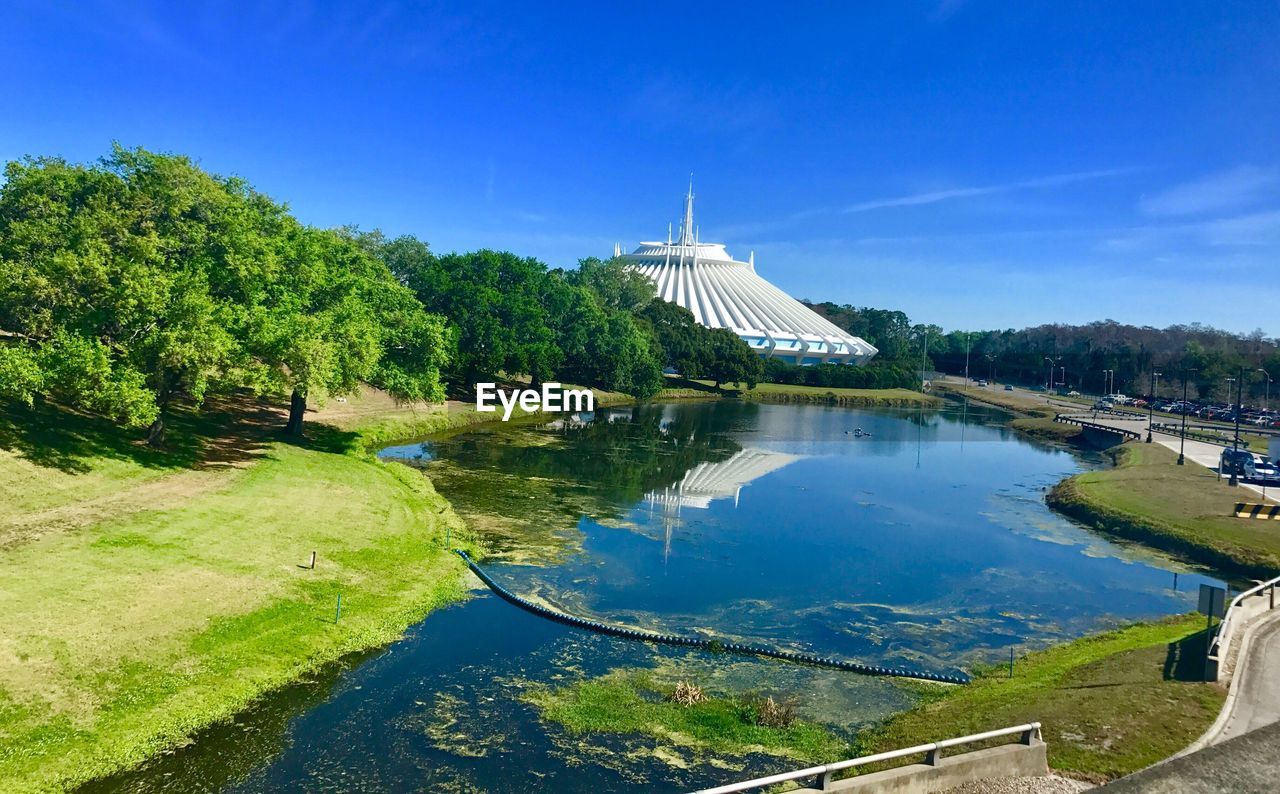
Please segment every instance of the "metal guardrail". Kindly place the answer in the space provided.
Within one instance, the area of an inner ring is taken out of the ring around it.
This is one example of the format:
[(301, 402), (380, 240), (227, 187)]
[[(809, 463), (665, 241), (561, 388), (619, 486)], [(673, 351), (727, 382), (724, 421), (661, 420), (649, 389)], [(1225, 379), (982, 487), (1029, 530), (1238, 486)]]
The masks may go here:
[(817, 778), (817, 787), (826, 791), (832, 781), (835, 773), (862, 766), (919, 755), (925, 756), (925, 762), (933, 766), (942, 758), (945, 750), (952, 748), (1016, 734), (1020, 735), (1022, 744), (1030, 745), (1040, 737), (1041, 722), (1035, 722), (901, 749), (833, 763), (700, 790), (694, 794), (731, 794), (807, 778)]
[(1142, 434), (1136, 431), (1095, 422), (1078, 416), (1063, 414), (1055, 415), (1055, 421), (1085, 428), (1094, 429), (1119, 435), (1123, 437), (1138, 440), (1142, 439)]
[[(1224, 435), (1188, 429), (1185, 435), (1189, 439), (1221, 446), (1232, 446), (1234, 442), (1234, 435)], [(1182, 436), (1180, 424), (1156, 422), (1152, 426), (1153, 431), (1167, 435)], [(1249, 442), (1242, 439), (1239, 443), (1240, 447), (1245, 449), (1249, 448)]]
[(1210, 642), (1209, 653), (1209, 658), (1221, 664), (1227, 657), (1240, 612), (1239, 608), (1245, 599), (1261, 594), (1264, 590), (1271, 588), (1271, 608), (1274, 608), (1275, 588), (1280, 585), (1280, 576), (1277, 576), (1237, 595), (1229, 604), (1216, 633)]

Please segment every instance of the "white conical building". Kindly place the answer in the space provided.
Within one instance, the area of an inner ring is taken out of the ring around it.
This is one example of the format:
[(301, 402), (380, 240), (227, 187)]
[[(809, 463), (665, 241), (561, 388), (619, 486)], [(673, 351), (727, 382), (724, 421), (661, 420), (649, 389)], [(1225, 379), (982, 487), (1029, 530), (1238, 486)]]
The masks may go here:
[(801, 365), (825, 363), (864, 364), (878, 352), (875, 347), (828, 321), (757, 274), (753, 252), (745, 262), (733, 260), (722, 243), (701, 243), (693, 218), (693, 195), (691, 182), (678, 235), (673, 241), (669, 226), (667, 242), (642, 242), (634, 252), (619, 257), (654, 282), (661, 298), (690, 310), (699, 323), (710, 328), (730, 328), (761, 356)]

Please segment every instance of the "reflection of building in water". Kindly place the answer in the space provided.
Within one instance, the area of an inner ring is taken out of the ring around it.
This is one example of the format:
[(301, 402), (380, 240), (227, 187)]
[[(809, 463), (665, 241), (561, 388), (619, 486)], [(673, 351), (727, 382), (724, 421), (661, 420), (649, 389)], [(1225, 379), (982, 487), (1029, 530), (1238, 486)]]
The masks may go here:
[[(574, 429), (583, 428), (589, 425), (594, 419), (594, 412), (577, 412), (562, 417), (546, 423), (543, 427), (553, 430)], [(613, 421), (612, 416), (609, 421)]]
[(715, 463), (702, 463), (689, 470), (679, 483), (660, 490), (649, 491), (645, 501), (652, 505), (665, 505), (707, 509), (712, 500), (733, 497), (736, 505), (741, 488), (756, 479), (786, 466), (804, 456), (793, 455), (761, 449), (748, 448), (738, 452), (726, 461)]
[(678, 483), (646, 494), (645, 499), (652, 517), (654, 508), (661, 509), (664, 534), (664, 559), (669, 555), (673, 531), (679, 522), (681, 508), (707, 509), (712, 501), (733, 497), (735, 508), (742, 488), (757, 479), (780, 469), (806, 456), (783, 453), (756, 448), (748, 448), (740, 451), (727, 460), (714, 463), (702, 463), (689, 470)]

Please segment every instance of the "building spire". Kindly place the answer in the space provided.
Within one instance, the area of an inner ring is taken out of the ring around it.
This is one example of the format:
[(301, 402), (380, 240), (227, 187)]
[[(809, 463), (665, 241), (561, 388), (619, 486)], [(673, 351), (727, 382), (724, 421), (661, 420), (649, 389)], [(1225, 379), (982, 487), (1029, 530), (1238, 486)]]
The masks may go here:
[(694, 241), (693, 218), (693, 207), (694, 195), (692, 186), (693, 176), (691, 172), (688, 192), (685, 199), (685, 203), (684, 218), (682, 223), (679, 244), (683, 246), (693, 245)]

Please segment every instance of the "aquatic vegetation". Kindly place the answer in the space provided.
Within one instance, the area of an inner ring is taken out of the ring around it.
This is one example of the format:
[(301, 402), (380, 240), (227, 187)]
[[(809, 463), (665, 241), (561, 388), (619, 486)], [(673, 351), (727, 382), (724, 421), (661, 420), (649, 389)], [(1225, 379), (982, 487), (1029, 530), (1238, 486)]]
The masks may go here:
[(572, 734), (641, 734), (672, 744), (721, 755), (736, 756), (763, 754), (789, 758), (805, 763), (835, 761), (849, 752), (849, 741), (827, 727), (795, 718), (793, 708), (772, 698), (732, 693), (705, 697), (698, 702), (679, 703), (675, 696), (676, 687), (667, 688), (647, 670), (617, 669), (601, 676), (558, 688), (534, 687), (524, 697), (538, 708), (544, 720), (560, 724)]
[(701, 688), (697, 685), (687, 681), (681, 680), (666, 698), (672, 702), (685, 706), (690, 706), (705, 702), (708, 698)]
[(783, 729), (791, 726), (796, 719), (794, 707), (790, 702), (777, 700), (771, 696), (750, 700), (746, 705), (746, 714), (755, 724), (767, 727)]

